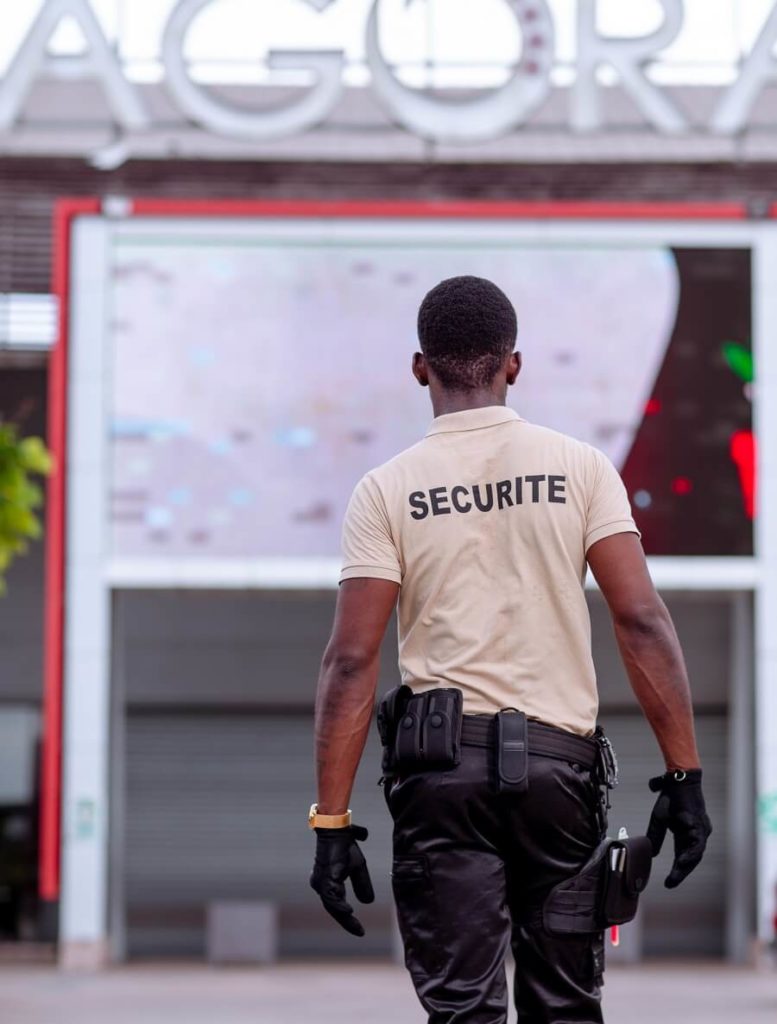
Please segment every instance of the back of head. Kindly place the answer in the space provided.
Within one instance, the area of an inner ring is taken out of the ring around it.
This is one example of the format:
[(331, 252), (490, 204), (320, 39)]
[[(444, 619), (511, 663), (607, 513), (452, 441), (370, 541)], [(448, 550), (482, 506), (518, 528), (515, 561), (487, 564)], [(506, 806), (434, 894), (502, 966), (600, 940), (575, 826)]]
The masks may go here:
[(418, 316), (418, 332), (421, 349), (429, 368), (436, 376), (444, 388), (453, 391), (470, 391), (488, 387), (514, 348), (517, 335), (517, 322), (514, 308), (504, 292), (487, 279), (471, 276), (460, 276), (444, 280), (428, 293), (421, 304)]

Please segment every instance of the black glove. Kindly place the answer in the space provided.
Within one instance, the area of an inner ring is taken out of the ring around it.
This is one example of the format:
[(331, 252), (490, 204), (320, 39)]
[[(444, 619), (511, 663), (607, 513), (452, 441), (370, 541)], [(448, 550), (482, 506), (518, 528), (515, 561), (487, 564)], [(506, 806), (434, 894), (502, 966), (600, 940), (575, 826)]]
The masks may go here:
[(349, 933), (360, 937), (365, 934), (363, 926), (354, 915), (353, 909), (345, 899), (345, 880), (350, 877), (355, 895), (362, 903), (374, 902), (374, 892), (364, 856), (356, 842), (367, 840), (368, 832), (364, 827), (352, 825), (344, 828), (316, 828), (317, 840), (314, 868), (310, 878), (311, 887), (318, 893), (327, 912)]
[(664, 884), (669, 889), (677, 887), (701, 861), (712, 826), (707, 814), (701, 786), (702, 770), (668, 772), (649, 781), (651, 791), (660, 793), (649, 820), (647, 834), (653, 849), (653, 857), (660, 853), (668, 828), (674, 835), (674, 862)]

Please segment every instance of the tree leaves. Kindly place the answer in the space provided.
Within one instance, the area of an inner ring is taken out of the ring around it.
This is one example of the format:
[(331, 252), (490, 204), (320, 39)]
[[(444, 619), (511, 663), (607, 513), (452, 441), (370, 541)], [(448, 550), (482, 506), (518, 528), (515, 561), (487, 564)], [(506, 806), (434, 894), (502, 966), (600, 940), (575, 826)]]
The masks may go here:
[(42, 440), (36, 437), (19, 438), (16, 428), (11, 424), (0, 423), (0, 594), (5, 592), (4, 574), (14, 558), (27, 550), (29, 541), (40, 537), (42, 530), (40, 520), (35, 510), (41, 506), (43, 499), (42, 488), (33, 481), (32, 476), (46, 476), (52, 469), (52, 459)]

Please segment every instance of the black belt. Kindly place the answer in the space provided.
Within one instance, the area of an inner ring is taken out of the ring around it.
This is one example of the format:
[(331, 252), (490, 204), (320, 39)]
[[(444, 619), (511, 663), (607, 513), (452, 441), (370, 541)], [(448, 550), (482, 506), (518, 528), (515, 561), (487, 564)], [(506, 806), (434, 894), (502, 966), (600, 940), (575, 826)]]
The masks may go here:
[[(596, 766), (599, 755), (599, 744), (592, 738), (583, 737), (536, 721), (528, 720), (528, 754), (550, 757), (579, 764), (584, 768), (591, 770)], [(461, 743), (468, 746), (491, 747), (495, 745), (496, 735), (496, 716), (465, 714), (462, 719)]]

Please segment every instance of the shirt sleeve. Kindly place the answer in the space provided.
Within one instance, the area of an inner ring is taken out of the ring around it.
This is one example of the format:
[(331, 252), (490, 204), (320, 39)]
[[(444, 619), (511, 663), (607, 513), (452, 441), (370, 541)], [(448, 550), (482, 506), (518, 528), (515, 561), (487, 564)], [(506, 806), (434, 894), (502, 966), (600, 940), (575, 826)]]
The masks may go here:
[(344, 520), (342, 534), (342, 548), (343, 562), (339, 582), (352, 578), (366, 577), (384, 579), (401, 584), (402, 576), (400, 557), (393, 539), (383, 496), (371, 475), (367, 474), (356, 486), (349, 503)]
[(618, 472), (610, 460), (601, 452), (593, 448), (594, 458), (592, 485), (589, 497), (585, 537), (585, 553), (596, 542), (614, 534), (628, 532), (640, 535), (633, 518), (630, 504), (624, 484)]

